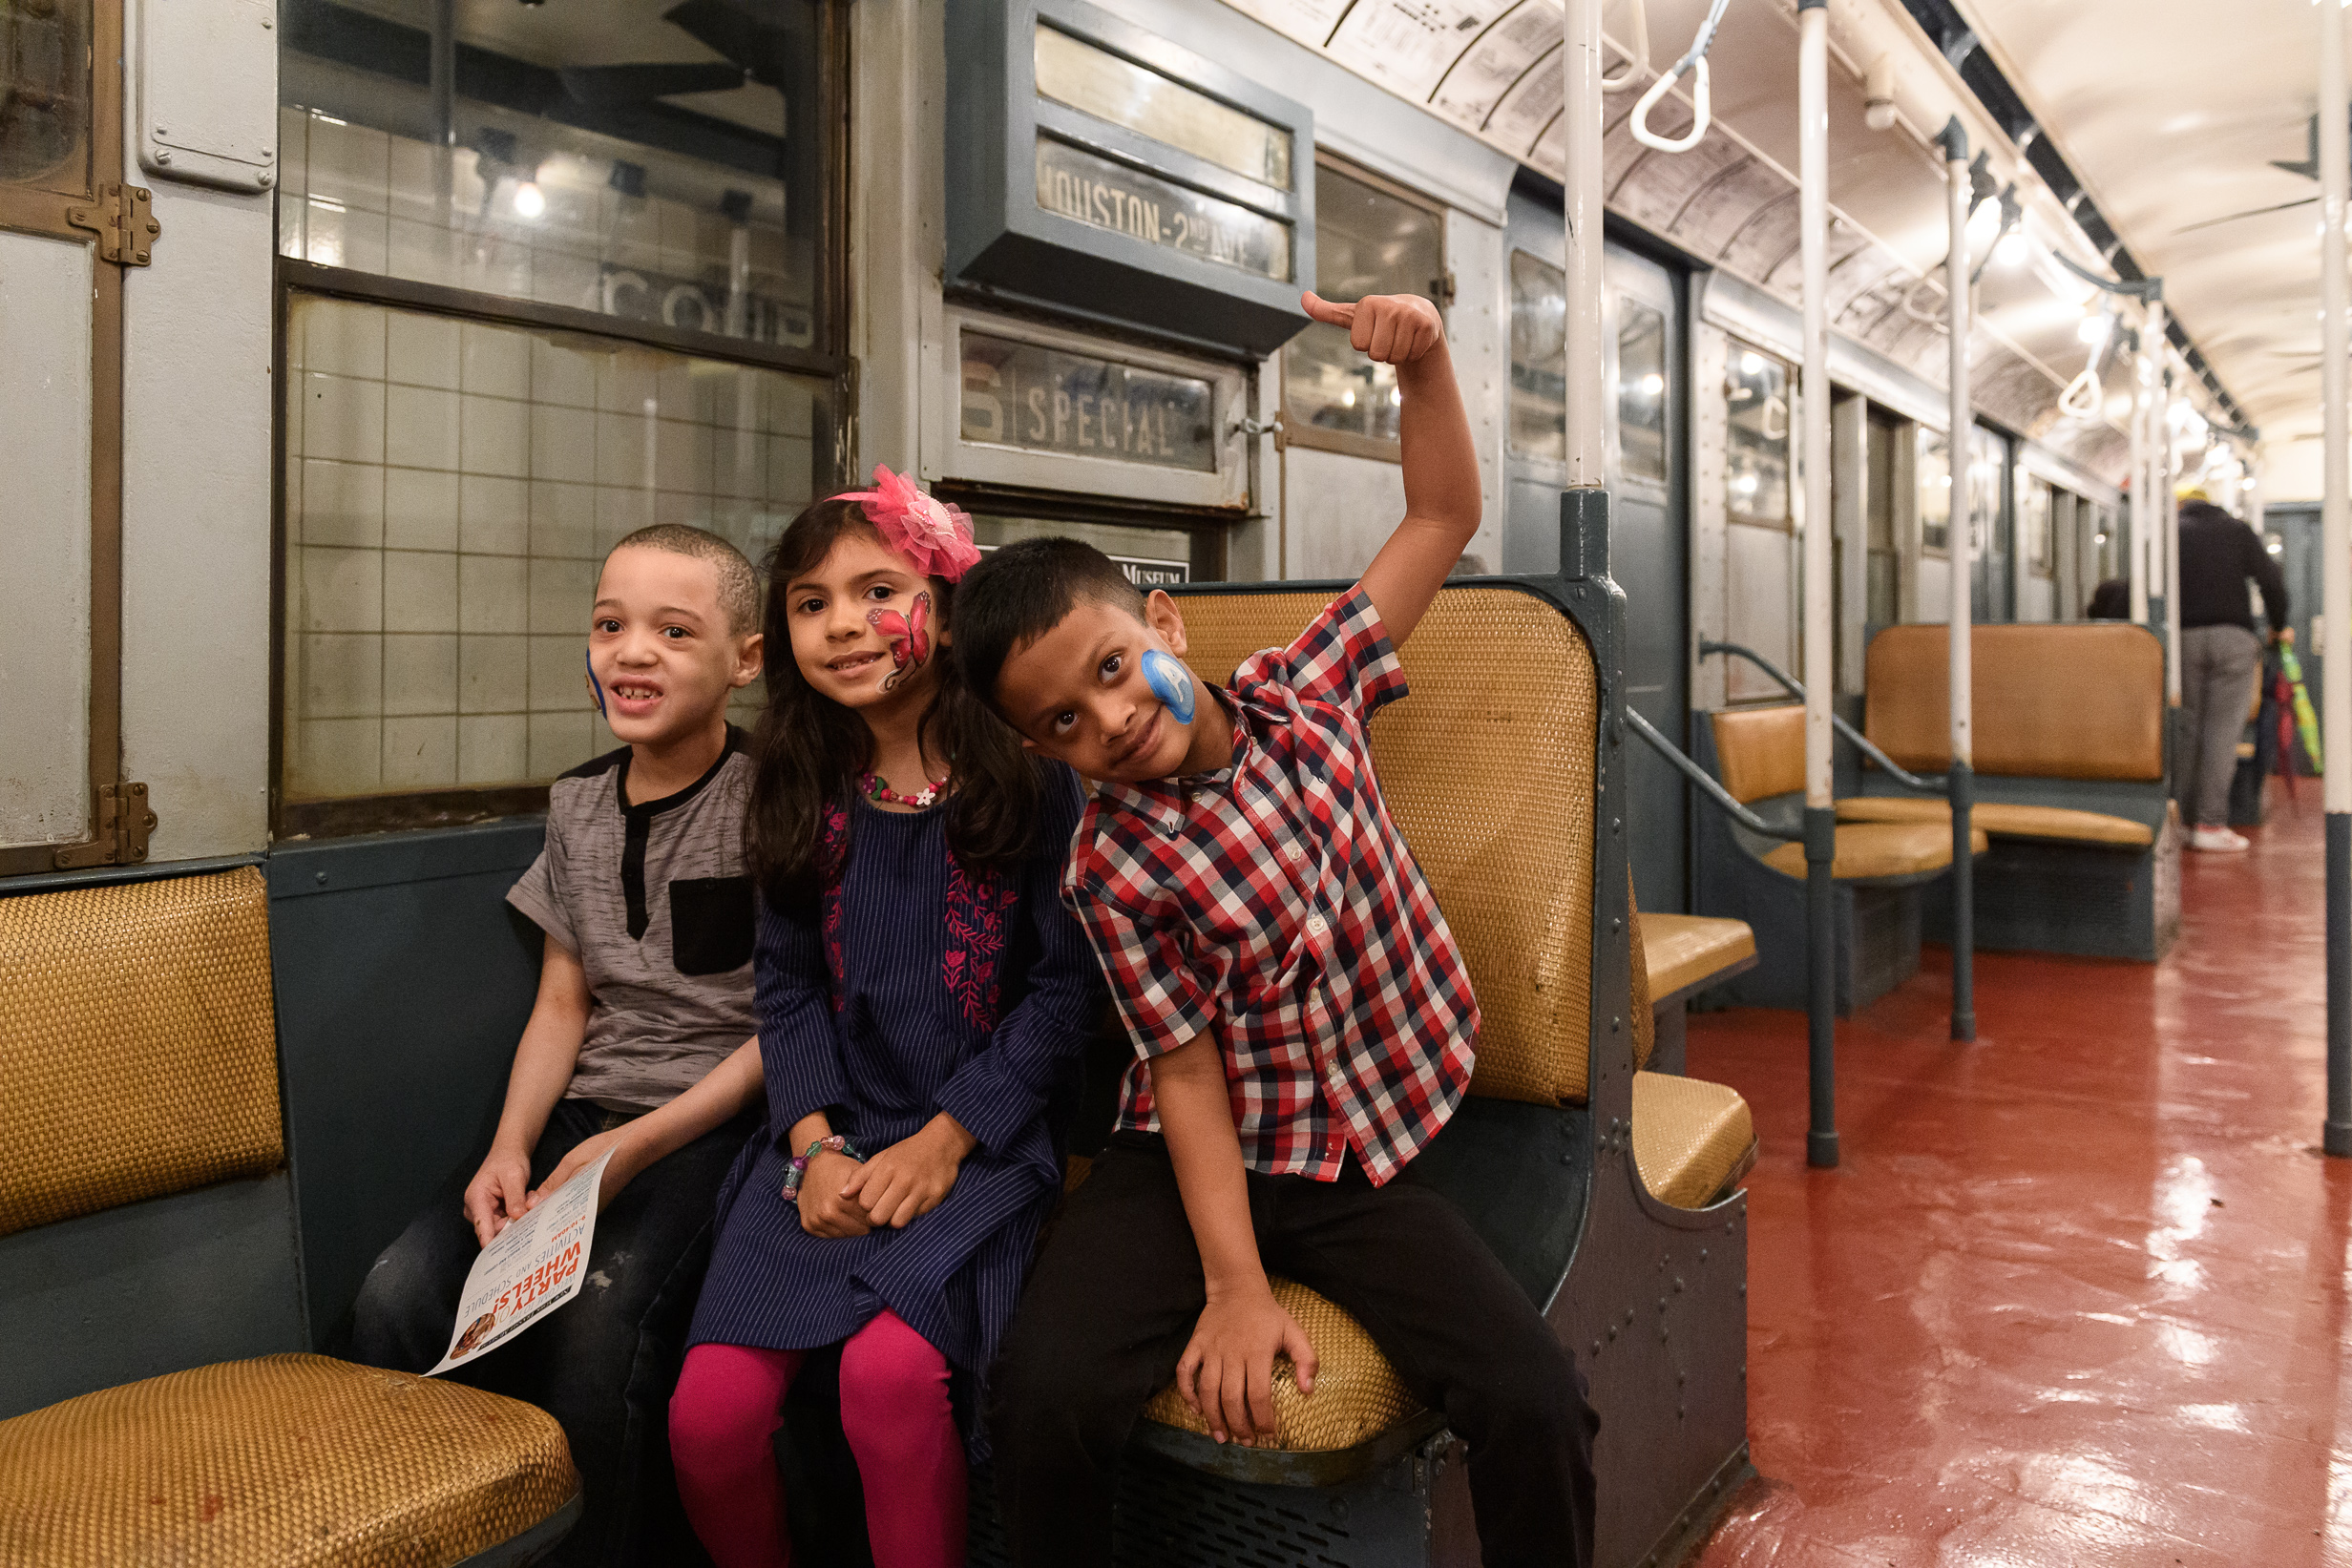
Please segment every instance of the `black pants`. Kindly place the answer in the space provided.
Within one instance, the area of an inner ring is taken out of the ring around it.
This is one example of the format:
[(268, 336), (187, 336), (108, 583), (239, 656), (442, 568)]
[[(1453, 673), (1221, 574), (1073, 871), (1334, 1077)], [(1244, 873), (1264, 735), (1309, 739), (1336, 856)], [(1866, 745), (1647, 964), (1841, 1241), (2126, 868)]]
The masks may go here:
[[(710, 1252), (717, 1190), (756, 1121), (742, 1118), (675, 1151), (641, 1173), (599, 1214), (583, 1288), (573, 1301), (474, 1364), (442, 1375), (540, 1406), (562, 1424), (582, 1480), (584, 1516), (547, 1564), (629, 1564), (704, 1560), (678, 1502), (668, 1454), (666, 1414), (683, 1353), (683, 1341)], [(353, 1360), (400, 1370), (424, 1371), (445, 1353), (464, 1280), (481, 1249), (461, 1207), (463, 1190), (479, 1167), (479, 1156), (454, 1172), (434, 1200), (371, 1266), (346, 1323), (347, 1351)], [(557, 1103), (530, 1162), (532, 1182), (541, 1182), (576, 1145), (624, 1119), (582, 1100)]]
[[(1330, 1298), (1359, 1320), (1411, 1390), (1467, 1442), (1474, 1508), (1487, 1568), (1588, 1564), (1593, 1541), (1592, 1439), (1598, 1424), (1571, 1358), (1519, 1286), (1449, 1201), (1405, 1178), (1376, 1189), (1354, 1163), (1339, 1181), (1249, 1174), (1251, 1219), (1264, 1265)], [(1011, 1328), (993, 1382), (992, 1441), (1003, 1516), (1019, 1568), (1102, 1568), (1110, 1562), (1116, 1463), (1143, 1407), (1170, 1380), (1206, 1302), (1203, 1269), (1165, 1143), (1155, 1136), (1118, 1135), (1061, 1214)]]

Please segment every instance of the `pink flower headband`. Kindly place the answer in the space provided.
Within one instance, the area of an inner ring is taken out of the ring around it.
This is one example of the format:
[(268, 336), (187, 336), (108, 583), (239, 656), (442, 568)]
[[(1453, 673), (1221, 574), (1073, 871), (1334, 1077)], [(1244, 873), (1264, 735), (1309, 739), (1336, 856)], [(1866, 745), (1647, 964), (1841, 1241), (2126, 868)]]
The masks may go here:
[(892, 549), (909, 557), (920, 572), (954, 582), (980, 559), (969, 516), (960, 509), (941, 502), (918, 489), (911, 479), (878, 464), (874, 471), (875, 490), (844, 493), (835, 498), (859, 502), (866, 516)]

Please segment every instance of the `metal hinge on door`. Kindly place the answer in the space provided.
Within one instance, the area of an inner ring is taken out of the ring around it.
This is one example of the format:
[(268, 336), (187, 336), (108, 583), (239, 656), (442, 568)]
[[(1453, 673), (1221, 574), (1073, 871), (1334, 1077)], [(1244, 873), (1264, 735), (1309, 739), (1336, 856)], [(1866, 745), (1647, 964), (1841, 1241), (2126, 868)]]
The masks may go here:
[(54, 862), (59, 870), (103, 865), (136, 865), (147, 860), (150, 835), (159, 820), (149, 805), (148, 787), (143, 782), (103, 786), (96, 793), (96, 831), (93, 842), (58, 848)]
[(151, 265), (152, 245), (161, 229), (152, 215), (151, 191), (112, 181), (99, 188), (96, 201), (89, 206), (67, 208), (67, 220), (71, 225), (96, 233), (99, 258), (127, 267)]

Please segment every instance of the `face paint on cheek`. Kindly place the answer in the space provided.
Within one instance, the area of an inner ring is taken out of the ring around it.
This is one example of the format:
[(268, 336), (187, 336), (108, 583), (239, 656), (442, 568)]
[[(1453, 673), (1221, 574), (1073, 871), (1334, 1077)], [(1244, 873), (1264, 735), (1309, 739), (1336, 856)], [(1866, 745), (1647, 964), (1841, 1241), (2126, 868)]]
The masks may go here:
[(1141, 667), (1148, 686), (1180, 723), (1190, 723), (1196, 710), (1195, 687), (1190, 674), (1179, 660), (1156, 648), (1142, 654)]
[(600, 716), (609, 720), (603, 690), (593, 667), (593, 653), (585, 653), (587, 683), (595, 699)]
[(911, 615), (903, 616), (894, 611), (878, 609), (868, 613), (867, 620), (889, 640), (893, 668), (884, 679), (879, 689), (889, 693), (910, 673), (927, 663), (931, 646), (928, 625), (932, 598), (927, 592), (916, 595)]

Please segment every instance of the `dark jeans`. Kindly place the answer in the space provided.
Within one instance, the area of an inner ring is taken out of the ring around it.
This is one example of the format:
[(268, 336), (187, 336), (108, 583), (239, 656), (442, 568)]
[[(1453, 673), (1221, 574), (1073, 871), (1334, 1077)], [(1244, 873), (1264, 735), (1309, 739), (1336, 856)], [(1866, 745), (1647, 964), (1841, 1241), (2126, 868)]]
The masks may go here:
[[(1592, 1442), (1598, 1424), (1572, 1359), (1521, 1288), (1449, 1201), (1405, 1178), (1376, 1189), (1354, 1163), (1339, 1181), (1248, 1174), (1251, 1219), (1265, 1267), (1320, 1292), (1359, 1319), (1411, 1391), (1468, 1443), (1470, 1490), (1488, 1568), (1588, 1564), (1593, 1541)], [(1170, 1380), (1205, 1303), (1203, 1269), (1165, 1144), (1157, 1136), (1118, 1135), (1061, 1213), (1011, 1327), (993, 1382), (995, 1471), (1014, 1559), (1024, 1568), (1101, 1568), (1110, 1562), (1116, 1463), (1144, 1405)]]
[[(757, 1120), (746, 1117), (704, 1136), (640, 1173), (598, 1217), (584, 1286), (574, 1300), (474, 1365), (442, 1375), (540, 1406), (562, 1424), (582, 1480), (584, 1517), (547, 1564), (610, 1565), (703, 1560), (677, 1499), (666, 1441), (666, 1408), (682, 1359), (683, 1341), (711, 1247), (717, 1190)], [(464, 1188), (478, 1169), (479, 1156), (452, 1174), (433, 1202), (375, 1262), (351, 1310), (347, 1350), (354, 1361), (421, 1372), (438, 1362), (447, 1348), (463, 1283), (480, 1249), (461, 1206)], [(558, 1102), (533, 1155), (532, 1181), (542, 1181), (572, 1147), (627, 1119), (578, 1099)]]

